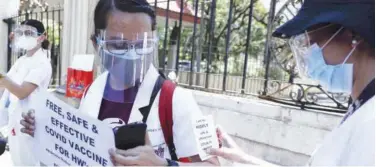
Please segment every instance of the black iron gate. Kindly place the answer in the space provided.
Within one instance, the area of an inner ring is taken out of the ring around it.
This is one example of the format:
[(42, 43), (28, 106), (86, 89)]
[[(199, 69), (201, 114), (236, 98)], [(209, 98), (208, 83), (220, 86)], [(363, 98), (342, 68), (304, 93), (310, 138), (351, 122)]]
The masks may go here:
[[(297, 74), (293, 57), (285, 41), (272, 38), (271, 34), (275, 28), (294, 16), (297, 12), (303, 0), (148, 0), (155, 8), (159, 17), (164, 17), (164, 20), (158, 20), (158, 29), (160, 40), (159, 51), (160, 55), (159, 66), (164, 72), (175, 71), (179, 77), (179, 84), (188, 88), (247, 97), (256, 97), (305, 109), (316, 109), (344, 113), (348, 105), (349, 96), (342, 94), (326, 92), (319, 85), (310, 83), (300, 78)], [(36, 19), (42, 21), (47, 28), (48, 39), (52, 42), (51, 52), (53, 71), (53, 85), (60, 85), (61, 53), (62, 8), (47, 8), (39, 11), (25, 11), (14, 17), (5, 20), (8, 25), (8, 32), (12, 31), (12, 26), (26, 19)], [(177, 56), (171, 63), (176, 66), (171, 69), (165, 61), (170, 51), (175, 52)], [(12, 52), (12, 48), (8, 46), (8, 68), (18, 56)], [(175, 26), (170, 24), (170, 20), (175, 20)], [(176, 6), (179, 6), (180, 11), (176, 11)], [(170, 3), (176, 4), (170, 7)]]
[[(24, 11), (20, 11), (18, 15), (7, 19), (2, 20), (8, 25), (8, 35), (12, 32), (15, 26), (15, 25), (19, 24), (23, 21), (30, 19), (40, 20), (44, 25), (46, 30), (47, 37), (50, 42), (50, 53), (52, 69), (52, 80), (51, 87), (55, 87), (61, 84), (60, 78), (61, 74), (61, 44), (62, 38), (61, 40), (62, 35), (63, 9), (59, 7), (55, 8), (49, 8), (35, 9), (34, 11), (28, 10)], [(7, 60), (8, 60), (7, 66), (9, 70), (13, 63), (17, 60), (19, 56), (22, 56), (22, 53), (18, 53), (13, 50), (12, 51), (11, 42), (8, 38)]]

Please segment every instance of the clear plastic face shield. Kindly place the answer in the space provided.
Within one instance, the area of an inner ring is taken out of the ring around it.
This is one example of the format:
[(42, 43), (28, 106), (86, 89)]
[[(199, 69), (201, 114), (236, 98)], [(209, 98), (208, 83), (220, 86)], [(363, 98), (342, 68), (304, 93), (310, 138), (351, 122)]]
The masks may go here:
[(108, 75), (104, 92), (103, 97), (105, 100), (121, 103), (133, 103), (138, 91), (138, 88), (143, 81), (146, 74), (152, 65), (156, 65), (158, 49), (158, 40), (153, 32), (134, 33), (128, 34), (101, 30), (99, 36), (97, 36), (98, 53), (100, 58), (100, 62), (102, 72), (108, 72)]
[[(335, 24), (330, 24), (328, 25), (327, 25), (311, 31), (306, 31), (303, 33), (299, 35), (294, 36), (289, 40), (289, 44), (293, 55), (296, 60), (296, 64), (300, 75), (308, 78), (308, 68), (309, 62), (308, 62), (312, 44), (310, 41), (309, 34), (329, 27)], [(323, 48), (332, 40), (330, 39), (329, 39), (326, 44), (321, 48)], [(331, 37), (333, 37), (337, 34), (335, 34)]]
[(17, 25), (13, 31), (13, 44), (17, 50), (18, 49), (30, 50), (34, 48), (38, 45), (38, 40), (40, 35), (43, 35), (39, 33), (38, 33), (37, 29), (34, 27), (26, 25)]
[(336, 64), (327, 64), (324, 58), (323, 49), (344, 29), (341, 27), (321, 46), (309, 38), (309, 33), (320, 30), (327, 27), (332, 25), (328, 25), (315, 30), (304, 33), (291, 38), (289, 42), (294, 56), (296, 60), (299, 71), (302, 76), (318, 81), (325, 89), (331, 92), (340, 92), (351, 93), (352, 89), (353, 79), (353, 63), (347, 63), (347, 61), (354, 51), (359, 43), (353, 40), (352, 48), (342, 61), (342, 63)]

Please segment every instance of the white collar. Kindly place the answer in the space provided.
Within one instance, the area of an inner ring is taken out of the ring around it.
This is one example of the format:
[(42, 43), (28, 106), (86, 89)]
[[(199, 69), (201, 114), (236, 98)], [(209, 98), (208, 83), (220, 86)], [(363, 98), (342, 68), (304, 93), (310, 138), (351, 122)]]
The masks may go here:
[(150, 98), (156, 82), (159, 76), (159, 74), (155, 67), (152, 64), (149, 69), (144, 78), (144, 81), (142, 82), (137, 94), (136, 97), (130, 116), (128, 123), (131, 123), (140, 121), (143, 119), (143, 115), (141, 113), (139, 109), (143, 107), (148, 106), (150, 102)]
[[(153, 65), (151, 65), (146, 74), (143, 81), (140, 86), (134, 102), (128, 122), (129, 123), (138, 122), (142, 120), (143, 116), (139, 109), (149, 105), (151, 95), (154, 88), (155, 83), (159, 77), (159, 73)], [(98, 77), (93, 83), (90, 87), (83, 102), (80, 107), (80, 111), (88, 113), (91, 117), (96, 118), (98, 117), (104, 89), (107, 80), (108, 72), (105, 72)]]
[[(23, 55), (25, 56), (25, 58), (36, 60), (48, 60), (49, 58), (47, 56), (47, 50), (41, 49), (43, 48), (39, 48), (32, 56), (28, 56), (27, 54)], [(46, 51), (46, 53), (44, 52)]]

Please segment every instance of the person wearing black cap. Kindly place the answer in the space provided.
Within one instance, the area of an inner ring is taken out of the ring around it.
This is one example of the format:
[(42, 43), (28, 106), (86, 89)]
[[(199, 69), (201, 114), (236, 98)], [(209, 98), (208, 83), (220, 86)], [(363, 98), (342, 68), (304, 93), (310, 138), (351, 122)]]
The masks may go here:
[(22, 165), (23, 166), (36, 165), (37, 163), (33, 156), (32, 149), (27, 145), (31, 145), (32, 138), (21, 133), (19, 123), (21, 120), (22, 111), (27, 110), (29, 105), (39, 91), (43, 90), (47, 90), (51, 79), (52, 69), (48, 52), (49, 43), (46, 38), (44, 25), (40, 21), (34, 20), (26, 20), (16, 27), (10, 37), (13, 43), (12, 47), (16, 49), (21, 49), (26, 51), (26, 54), (18, 59), (7, 74), (0, 74), (0, 88), (4, 90), (0, 100), (0, 126), (6, 126), (9, 130), (9, 134), (5, 134), (9, 140), (10, 154), (14, 165)]
[[(302, 7), (296, 16), (280, 27), (273, 34), (274, 37), (289, 39), (289, 43), (299, 71), (301, 75), (316, 80), (327, 90), (331, 92), (346, 92), (351, 94), (352, 103), (347, 113), (342, 121), (313, 153), (307, 165), (318, 166), (375, 166), (375, 110), (374, 106), (375, 82), (375, 0), (305, 0)], [(221, 136), (219, 140), (229, 147), (211, 150), (211, 154), (220, 156), (236, 162), (258, 164), (263, 163), (255, 158), (242, 152), (226, 133), (219, 129)]]

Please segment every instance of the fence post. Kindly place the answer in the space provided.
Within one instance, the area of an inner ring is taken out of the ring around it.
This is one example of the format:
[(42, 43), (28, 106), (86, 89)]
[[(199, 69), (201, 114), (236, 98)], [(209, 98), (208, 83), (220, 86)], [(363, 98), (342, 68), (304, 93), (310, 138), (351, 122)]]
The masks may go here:
[[(193, 82), (193, 66), (195, 65), (194, 62), (195, 53), (196, 47), (195, 49), (196, 43), (196, 39), (195, 41), (196, 33), (198, 17), (197, 14), (198, 16), (198, 6), (199, 0), (195, 0), (194, 6), (195, 5), (194, 9), (195, 11), (194, 22), (193, 33), (192, 38), (193, 36), (192, 43), (192, 49), (191, 58), (190, 73), (189, 86), (192, 86)], [(199, 47), (201, 47), (200, 44)], [(196, 75), (198, 75), (197, 73)], [(197, 62), (198, 64), (198, 61)]]
[(205, 2), (203, 0), (200, 5), (201, 5), (201, 11), (200, 28), (200, 33), (198, 43), (199, 48), (198, 46), (196, 53), (197, 51), (196, 58), (196, 85), (202, 86), (200, 85), (201, 79), (201, 61), (203, 53), (203, 45), (204, 41), (203, 36), (205, 29), (205, 14), (204, 10), (205, 6)]
[(25, 20), (29, 20), (29, 11), (27, 9), (25, 16)]
[(62, 79), (60, 78), (62, 78), (61, 73), (62, 69), (61, 65), (62, 61), (62, 53), (61, 55), (62, 51), (62, 49), (61, 45), (62, 47), (61, 41), (62, 37), (61, 36), (61, 28), (62, 24), (61, 19), (61, 12), (63, 11), (59, 6), (60, 10), (58, 13), (58, 18), (59, 22), (58, 33), (59, 39), (58, 44), (59, 42), (58, 48), (59, 50), (58, 63), (59, 61), (58, 66), (58, 77), (59, 81), (58, 84), (60, 85), (65, 83), (62, 83)]
[(169, 32), (169, 12), (170, 4), (170, 0), (167, 0), (167, 7), (165, 17), (166, 20), (165, 25), (165, 33), (163, 45), (163, 53), (162, 57), (163, 61), (162, 59), (163, 66), (162, 71), (163, 69), (163, 73), (165, 73), (165, 63), (167, 48), (168, 30)]
[(247, 39), (246, 43), (245, 54), (243, 70), (241, 93), (244, 94), (245, 92), (245, 87), (247, 74), (248, 58), (248, 53), (251, 37), (251, 33), (252, 19), (253, 11), (254, 1), (256, 0), (251, 0), (249, 8), (248, 22), (247, 35)]
[(223, 91), (226, 91), (226, 87), (227, 71), (228, 61), (229, 47), (230, 43), (229, 43), (231, 35), (231, 29), (232, 23), (231, 25), (232, 19), (233, 1), (234, 0), (230, 0), (230, 4), (228, 17), (227, 24), (227, 32), (225, 44), (225, 53), (224, 64), (224, 68), (222, 88)]
[[(11, 42), (10, 38), (7, 38), (7, 71), (9, 71), (12, 65), (11, 61), (12, 59), (12, 53)], [(9, 35), (12, 31), (12, 24), (13, 20), (10, 18), (9, 19), (5, 19), (3, 20), (7, 25), (7, 29)]]
[(176, 75), (178, 75), (179, 69), (179, 63), (180, 49), (181, 41), (182, 27), (183, 17), (184, 3), (186, 3), (182, 0), (178, 0), (176, 1), (180, 1), (180, 6), (179, 23), (179, 29), (177, 45), (176, 64), (175, 62), (176, 66), (175, 67), (176, 73)]
[(264, 80), (265, 78), (264, 85), (264, 89), (262, 93), (264, 95), (268, 94), (267, 93), (267, 88), (269, 75), (270, 57), (270, 52), (269, 47), (270, 49), (270, 44), (272, 37), (273, 24), (275, 15), (276, 1), (278, 0), (271, 0), (270, 5), (270, 10), (268, 16), (267, 36), (266, 39), (264, 51), (264, 59), (265, 69), (265, 73)]
[(216, 0), (212, 0), (211, 4), (210, 21), (209, 28), (210, 30), (209, 35), (209, 44), (207, 58), (206, 69), (207, 67), (206, 71), (205, 88), (208, 88), (209, 84), (210, 65), (211, 63), (212, 46), (214, 35), (215, 26), (215, 22), (216, 4)]

